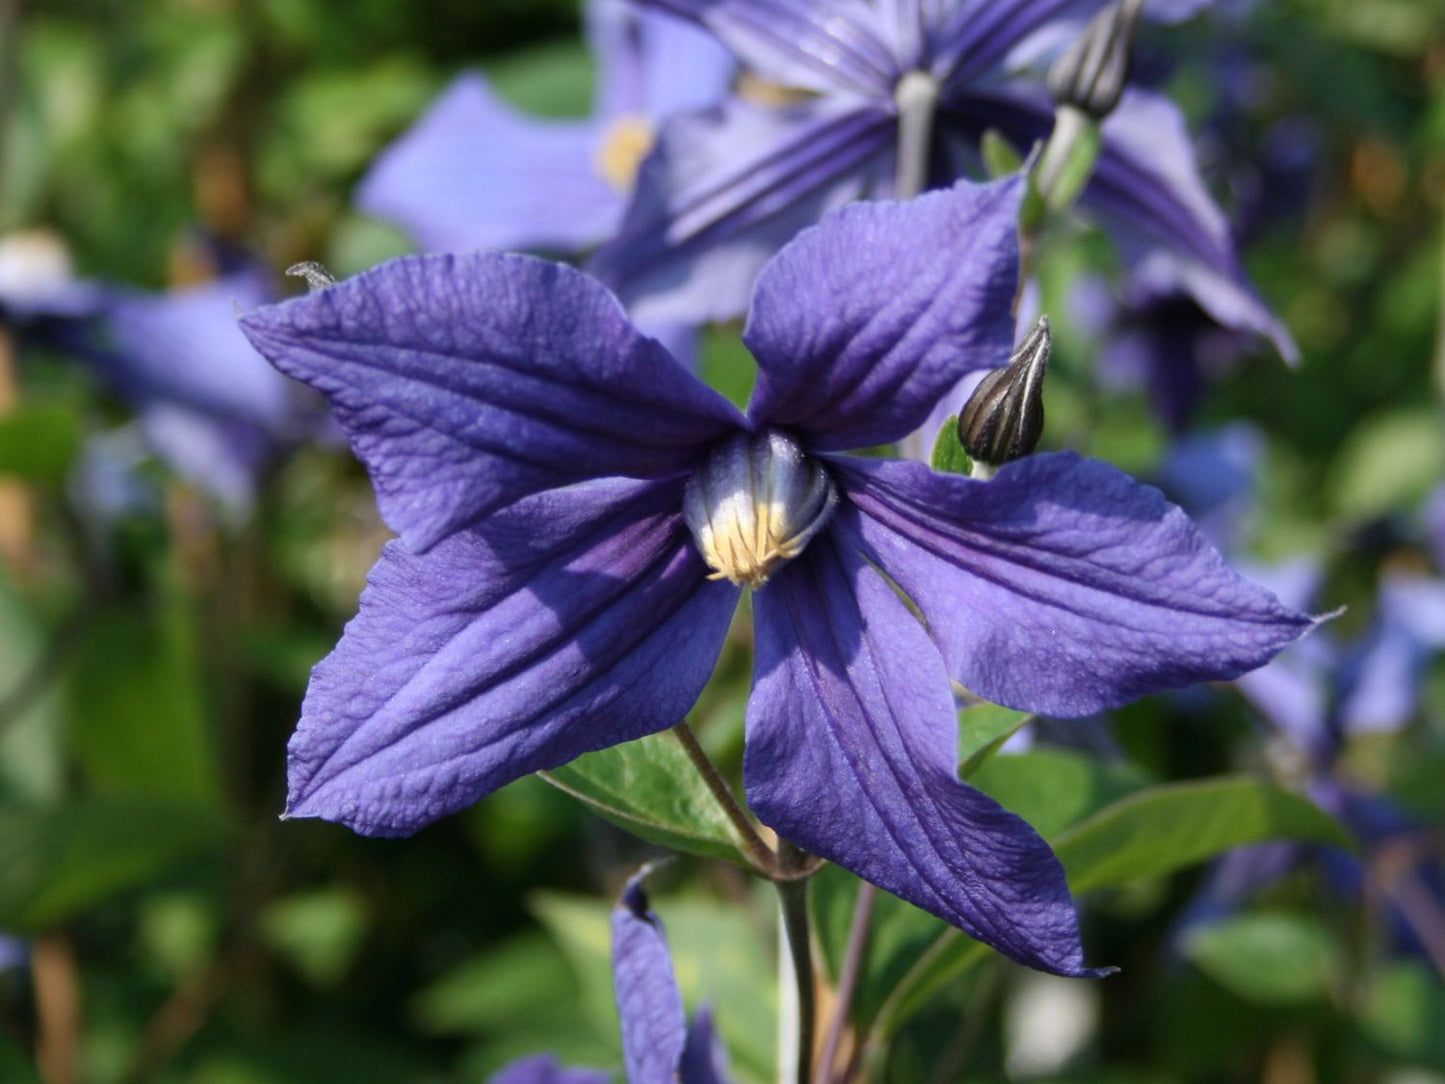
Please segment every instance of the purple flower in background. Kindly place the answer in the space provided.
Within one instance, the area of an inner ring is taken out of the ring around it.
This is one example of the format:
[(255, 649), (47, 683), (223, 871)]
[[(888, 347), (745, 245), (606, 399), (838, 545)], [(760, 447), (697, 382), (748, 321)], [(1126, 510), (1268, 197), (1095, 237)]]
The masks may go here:
[(595, 245), (616, 231), (639, 164), (652, 146), (657, 125), (672, 114), (713, 104), (727, 92), (733, 69), (730, 55), (708, 36), (672, 18), (633, 13), (619, 0), (594, 0), (586, 6), (588, 35), (599, 67), (593, 117), (582, 121), (543, 120), (521, 114), (497, 96), (483, 76), (472, 72), (457, 79), (415, 127), (381, 155), (361, 184), (356, 201), (363, 210), (399, 223), (428, 251), (460, 251), (475, 248), (542, 249), (572, 254)]
[[(1237, 685), (1276, 736), (1276, 758), (1312, 801), (1347, 827), (1362, 844), (1366, 858), (1421, 831), (1421, 825), (1388, 797), (1365, 788), (1342, 768), (1341, 756), (1350, 737), (1401, 729), (1413, 719), (1428, 657), (1445, 649), (1445, 581), (1416, 574), (1392, 574), (1380, 585), (1374, 627), (1354, 645), (1340, 646), (1327, 636), (1312, 637), (1300, 650), (1240, 678)], [(1359, 895), (1366, 871), (1360, 856), (1335, 848), (1268, 842), (1234, 851), (1218, 862), (1179, 924), (1180, 936), (1198, 925), (1227, 915), (1264, 888), (1311, 861), (1318, 861), (1331, 884), (1344, 895)], [(1436, 866), (1417, 859), (1398, 872), (1426, 890), (1428, 899), (1417, 894), (1395, 913), (1407, 944), (1426, 932), (1407, 911), (1423, 902), (1438, 914), (1445, 913), (1445, 885)], [(1261, 572), (1260, 577), (1291, 605), (1307, 606), (1318, 585), (1319, 569), (1311, 562), (1296, 562)]]
[(781, 835), (928, 910), (1031, 967), (1085, 975), (1076, 916), (1059, 861), (1030, 827), (957, 778), (954, 680), (986, 698), (1019, 709), (1080, 716), (1167, 687), (1231, 677), (1263, 663), (1313, 624), (1231, 571), (1177, 507), (1108, 466), (1061, 453), (1014, 461), (989, 482), (933, 473), (922, 463), (842, 456), (843, 450), (889, 444), (919, 426), (937, 398), (971, 368), (1001, 365), (1011, 349), (1021, 183), (1016, 181), (840, 209), (790, 243), (759, 277), (744, 337), (760, 376), (745, 417), (632, 327), (615, 298), (585, 274), (525, 257), (483, 254), (407, 259), (244, 319), (246, 333), (280, 369), (324, 391), (373, 478), (383, 516), (402, 537), (387, 546), (338, 649), (316, 668), (290, 752), (289, 815), (333, 818), (367, 834), (405, 835), (527, 773), (677, 724), (711, 675), (743, 585), (753, 588), (757, 652), (744, 770), (750, 807)]
[(687, 1023), (662, 924), (650, 907), (642, 884), (650, 870), (646, 868), (629, 879), (611, 921), (614, 982), (621, 1024), (627, 1079), (634, 1084), (722, 1084), (729, 1078), (725, 1055), (713, 1028), (709, 1010), (698, 1011), (691, 1025)]
[[(726, 1059), (706, 1008), (698, 1012), (689, 1026), (660, 918), (651, 910), (643, 887), (650, 865), (629, 879), (611, 919), (614, 984), (622, 1034), (624, 1061), (629, 1084), (725, 1084), (730, 1079)], [(611, 1074), (598, 1070), (561, 1068), (552, 1055), (540, 1055), (516, 1062), (490, 1078), (489, 1084), (606, 1084)]]
[(264, 361), (239, 330), (237, 313), (276, 299), (272, 272), (253, 260), (225, 251), (223, 245), (205, 240), (206, 254), (224, 271), (218, 278), (193, 286), (157, 294), (73, 277), (64, 243), (46, 234), (15, 235), (0, 244), (0, 319), (18, 330), (24, 344), (46, 346), (78, 357), (133, 405), (148, 445), (177, 472), (237, 511), (249, 506), (258, 474), (274, 459), (279, 448), (319, 430), (293, 387)]
[[(769, 255), (827, 208), (863, 195), (892, 193), (900, 148), (918, 144), (927, 185), (945, 184), (964, 172), (977, 172), (979, 140), (992, 128), (1025, 152), (1052, 129), (1055, 108), (1038, 77), (1024, 74), (1047, 45), (1062, 46), (1104, 0), (897, 0), (876, 4), (831, 0), (635, 0), (641, 6), (674, 13), (710, 30), (761, 80), (806, 92), (785, 105), (761, 104), (740, 93), (713, 111), (674, 118), (663, 128), (657, 149), (643, 166), (636, 195), (618, 236), (599, 251), (591, 268), (644, 320), (728, 319), (742, 311), (754, 278)], [(1081, 205), (1104, 220), (1129, 261), (1155, 281), (1189, 293), (1219, 324), (1271, 337), (1287, 357), (1296, 353), (1288, 334), (1245, 280), (1225, 221), (1199, 177), (1181, 114), (1164, 97), (1131, 89), (1103, 125), (1103, 150)], [(1153, 3), (1150, 12), (1170, 18), (1194, 12), (1199, 3)]]

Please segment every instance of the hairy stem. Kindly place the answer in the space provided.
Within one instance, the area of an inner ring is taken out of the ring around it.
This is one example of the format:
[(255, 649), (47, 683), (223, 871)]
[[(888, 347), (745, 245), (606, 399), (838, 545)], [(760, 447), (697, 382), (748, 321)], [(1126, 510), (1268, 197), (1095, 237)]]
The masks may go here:
[(779, 870), (779, 858), (762, 838), (728, 784), (707, 754), (686, 722), (682, 722), (672, 728), (671, 732), (680, 743), (703, 781), (735, 829), (744, 852), (755, 871), (764, 876), (773, 878)]

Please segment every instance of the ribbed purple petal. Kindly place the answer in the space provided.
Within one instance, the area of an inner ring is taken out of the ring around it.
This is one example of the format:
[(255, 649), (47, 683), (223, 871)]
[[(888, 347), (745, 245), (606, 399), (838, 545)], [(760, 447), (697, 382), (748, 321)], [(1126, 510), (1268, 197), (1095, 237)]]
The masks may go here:
[(780, 252), (759, 278), (743, 338), (759, 362), (759, 374), (748, 413), (756, 424), (785, 426), (805, 436), (815, 450), (839, 450), (894, 442), (923, 424), (935, 402), (969, 371), (1006, 364), (1015, 326), (1011, 307), (1017, 288), (1018, 256), (1017, 231), (1022, 184), (1016, 179), (981, 186), (967, 182), (902, 203), (855, 204), (835, 211)]
[(424, 250), (454, 252), (480, 248), (537, 248), (574, 252), (599, 242), (615, 229), (622, 215), (623, 197), (609, 185), (596, 165), (605, 127), (600, 122), (537, 119), (518, 112), (496, 94), (482, 75), (472, 72), (458, 77), (409, 132), (382, 152), (360, 184), (356, 197), (358, 208), (403, 226)]
[(423, 555), (411, 554), (396, 543), (388, 544), (338, 648), (314, 670), (299, 727), (289, 746), (289, 815), (337, 820), (366, 835), (403, 835), (473, 802), (521, 775), (562, 764), (581, 753), (628, 741), (676, 724), (692, 705), (713, 669), (737, 596), (737, 588), (710, 580), (680, 514), (682, 485), (606, 479), (526, 498), (471, 530), (454, 534)]
[(664, 477), (686, 470), (714, 439), (742, 421), (734, 408), (688, 373), (655, 342), (635, 331), (612, 294), (572, 268), (514, 255), (470, 254), (405, 258), (318, 292), (250, 314), (242, 328), (279, 369), (324, 391), (376, 486), (382, 514), (408, 545), (420, 550), (528, 493), (601, 476)]
[(512, 1063), (489, 1078), (487, 1084), (610, 1084), (611, 1074), (602, 1070), (571, 1068), (561, 1066), (553, 1054), (540, 1054)]
[(825, 210), (861, 196), (878, 183), (892, 184), (892, 149), (896, 120), (890, 110), (850, 97), (842, 100), (821, 99), (780, 108), (761, 108), (735, 98), (717, 110), (675, 118), (663, 127), (657, 146), (641, 168), (636, 192), (618, 235), (596, 253), (588, 268), (618, 293), (639, 320), (690, 323), (732, 319), (745, 313), (755, 278), (769, 258), (802, 228), (814, 223)]
[(714, 33), (744, 65), (772, 83), (820, 92), (888, 96), (900, 72), (898, 60), (878, 26), (876, 12), (859, 0), (635, 0), (639, 5), (690, 19)]
[[(1103, 144), (1093, 177), (1082, 196), (1081, 206), (1102, 218), (1111, 235), (1154, 294), (1189, 293), (1220, 325), (1269, 337), (1287, 360), (1299, 356), (1291, 337), (1252, 287), (1238, 261), (1226, 222), (1199, 175), (1183, 119), (1175, 106), (1160, 96), (1130, 89), (1103, 126)], [(947, 103), (949, 121), (974, 138), (993, 127), (1023, 149), (1046, 137), (1052, 128), (1054, 107), (1041, 88), (1020, 83), (968, 89)]]
[(980, 696), (1016, 709), (1066, 716), (1084, 715), (1168, 688), (1229, 679), (1263, 664), (1313, 626), (1312, 619), (1285, 609), (1272, 594), (1236, 574), (1177, 506), (1110, 466), (1065, 453), (1034, 456), (1005, 465), (991, 482), (934, 473), (920, 463), (833, 459), (832, 472), (844, 495), (833, 529), (857, 536), (875, 561), (921, 609), (954, 677)]
[(629, 1084), (676, 1084), (687, 1038), (685, 1014), (662, 924), (650, 907), (642, 884), (649, 870), (645, 868), (629, 880), (611, 918), (614, 983), (621, 1025), (625, 1063)]
[(889, 585), (852, 548), (826, 532), (754, 598), (758, 653), (754, 689), (748, 706), (745, 769), (749, 803), (761, 820), (795, 843), (949, 921), (1023, 964), (1064, 975), (1096, 974), (1083, 966), (1077, 918), (1060, 863), (1029, 825), (956, 778), (957, 715), (947, 675), (937, 650)]

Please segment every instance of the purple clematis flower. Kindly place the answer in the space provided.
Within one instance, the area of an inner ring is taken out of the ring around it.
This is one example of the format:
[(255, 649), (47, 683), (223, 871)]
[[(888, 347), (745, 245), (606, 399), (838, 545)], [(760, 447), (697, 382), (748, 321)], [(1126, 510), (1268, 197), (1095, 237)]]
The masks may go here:
[(480, 73), (469, 73), (458, 78), (415, 127), (382, 154), (361, 183), (356, 199), (361, 209), (404, 226), (425, 250), (456, 251), (474, 248), (539, 249), (572, 254), (594, 246), (616, 231), (639, 165), (652, 145), (657, 125), (670, 115), (714, 104), (726, 93), (734, 70), (730, 55), (706, 34), (673, 18), (632, 12), (619, 0), (594, 0), (586, 7), (588, 36), (599, 66), (594, 115), (581, 121), (543, 120), (522, 115), (498, 96)]
[[(1037, 74), (1026, 73), (1047, 46), (1061, 47), (1103, 0), (885, 0), (634, 0), (641, 7), (672, 12), (714, 32), (750, 71), (769, 83), (802, 91), (788, 105), (762, 104), (737, 94), (717, 110), (675, 118), (663, 128), (657, 149), (643, 166), (634, 200), (618, 236), (599, 251), (591, 267), (641, 319), (692, 321), (732, 318), (743, 310), (754, 278), (769, 255), (827, 208), (861, 196), (892, 194), (900, 146), (919, 142), (926, 162), (924, 186), (946, 184), (964, 173), (978, 173), (978, 145), (986, 130), (997, 130), (1024, 153), (1052, 130), (1054, 107)], [(1297, 353), (1287, 332), (1249, 285), (1239, 265), (1227, 224), (1199, 176), (1182, 117), (1163, 96), (1131, 89), (1103, 125), (1103, 150), (1080, 206), (1102, 219), (1131, 263), (1156, 282), (1191, 294), (1212, 318), (1227, 327), (1269, 336), (1290, 359)], [(1203, 5), (1155, 1), (1146, 10), (1159, 17), (1182, 18)]]
[(791, 242), (760, 276), (744, 336), (760, 371), (746, 416), (699, 382), (629, 323), (615, 297), (581, 272), (525, 257), (485, 254), (407, 259), (243, 319), (246, 334), (280, 369), (324, 391), (373, 478), (383, 515), (402, 537), (387, 546), (340, 645), (315, 671), (289, 755), (289, 815), (326, 817), (373, 835), (407, 834), (527, 773), (677, 724), (708, 681), (743, 586), (752, 587), (757, 653), (744, 770), (750, 807), (781, 835), (928, 910), (1034, 968), (1085, 975), (1076, 915), (1059, 862), (1030, 826), (957, 778), (954, 681), (1005, 706), (1081, 716), (1163, 688), (1232, 677), (1265, 661), (1313, 625), (1231, 571), (1179, 510), (1113, 468), (1063, 453), (1010, 462), (989, 482), (933, 473), (925, 464), (838, 454), (893, 442), (919, 426), (937, 398), (972, 367), (1001, 365), (1012, 342), (1020, 181), (960, 186), (904, 203), (850, 204)]

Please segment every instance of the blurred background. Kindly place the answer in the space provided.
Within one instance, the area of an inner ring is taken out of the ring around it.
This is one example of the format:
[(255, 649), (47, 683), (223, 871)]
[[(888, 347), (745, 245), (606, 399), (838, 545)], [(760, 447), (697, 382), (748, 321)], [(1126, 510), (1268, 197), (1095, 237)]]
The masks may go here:
[[(311, 668), (335, 644), (386, 534), (363, 474), (314, 402), (266, 368), (235, 331), (234, 313), (303, 289), (278, 271), (306, 259), (346, 276), (416, 247), (403, 229), (354, 210), (353, 191), (370, 164), (462, 70), (479, 67), (517, 110), (543, 118), (586, 116), (594, 68), (569, 0), (395, 3), (378, 0), (0, 0), (0, 953), (0, 1082), (480, 1081), (518, 1055), (553, 1049), (567, 1064), (620, 1065), (605, 920), (618, 884), (652, 849), (539, 779), (527, 779), (406, 841), (365, 840), (324, 822), (283, 822), (284, 754)], [(1104, 720), (1035, 724), (1023, 764), (979, 780), (1010, 806), (1060, 831), (1138, 786), (1246, 772), (1304, 794), (1351, 829), (1354, 852), (1281, 844), (1118, 884), (1085, 897), (1089, 957), (1125, 969), (1107, 982), (1057, 984), (992, 958), (973, 962), (908, 1013), (870, 1071), (886, 1081), (1445, 1081), (1445, 413), (1445, 231), (1445, 4), (1437, 0), (1274, 0), (1144, 32), (1137, 73), (1179, 101), (1256, 282), (1299, 341), (1304, 362), (1292, 372), (1267, 345), (1216, 330), (1187, 301), (1132, 295), (1101, 235), (1084, 225), (1052, 231), (1040, 261), (1041, 299), (1057, 330), (1044, 445), (1099, 456), (1159, 485), (1198, 516), (1227, 555), (1301, 608), (1345, 612), (1254, 684), (1145, 701)], [(680, 859), (654, 883), (689, 1005), (711, 1001), (742, 1080), (771, 1079), (775, 983), (771, 897), (726, 862)], [(744, 626), (693, 720), (711, 753), (736, 768), (749, 672)], [(704, 337), (702, 369), (728, 395), (746, 397), (752, 365), (727, 326)]]

